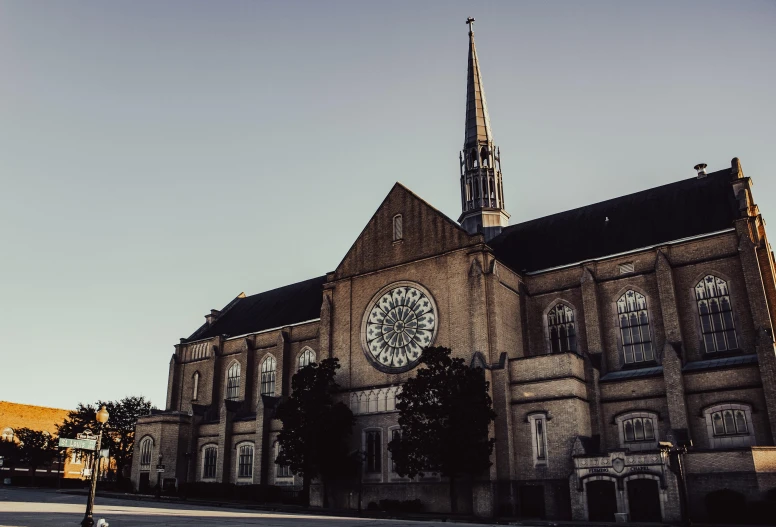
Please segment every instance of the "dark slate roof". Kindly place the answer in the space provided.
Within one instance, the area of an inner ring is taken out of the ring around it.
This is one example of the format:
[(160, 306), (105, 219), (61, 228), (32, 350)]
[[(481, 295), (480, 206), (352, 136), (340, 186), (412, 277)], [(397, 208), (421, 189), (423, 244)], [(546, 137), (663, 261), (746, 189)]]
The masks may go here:
[(620, 380), (632, 379), (645, 377), (658, 376), (663, 374), (663, 366), (655, 366), (653, 367), (616, 371), (608, 373), (599, 379), (602, 382)]
[(756, 354), (745, 354), (747, 355), (742, 355), (723, 358), (689, 362), (683, 367), (683, 372), (689, 372), (698, 371), (721, 368), (727, 368), (746, 365), (757, 364), (758, 362), (758, 358)]
[(711, 173), (702, 179), (694, 178), (680, 181), (507, 227), (501, 234), (489, 242), (499, 260), (517, 272), (541, 270), (629, 251), (666, 242), (731, 228), (739, 214), (731, 183), (731, 168)]
[(315, 278), (242, 298), (237, 298), (224, 308), (219, 318), (210, 326), (204, 325), (187, 340), (199, 340), (221, 335), (236, 336), (284, 326), (319, 318), (322, 299), (322, 287), (326, 279), (325, 275)]

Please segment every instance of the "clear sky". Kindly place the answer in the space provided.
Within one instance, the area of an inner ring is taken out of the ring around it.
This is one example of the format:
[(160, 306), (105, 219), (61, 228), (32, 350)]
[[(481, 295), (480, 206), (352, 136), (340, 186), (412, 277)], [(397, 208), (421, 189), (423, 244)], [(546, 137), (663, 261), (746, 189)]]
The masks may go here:
[(694, 176), (694, 164), (705, 161), (711, 171), (726, 168), (735, 155), (755, 182), (754, 195), (765, 217), (776, 220), (776, 30), (776, 2), (768, 0), (503, 2), (223, 1), (42, 2), (0, 1), (0, 400), (70, 408), (81, 402), (143, 394), (163, 407), (172, 346), (197, 328), (210, 308), (221, 308), (242, 291), (251, 294), (320, 275), (335, 268), (395, 181), (400, 181), (454, 219), (460, 214), (458, 155), (464, 135), (467, 16), (476, 16), (475, 32), (495, 140), (502, 150), (505, 201), (514, 223)]

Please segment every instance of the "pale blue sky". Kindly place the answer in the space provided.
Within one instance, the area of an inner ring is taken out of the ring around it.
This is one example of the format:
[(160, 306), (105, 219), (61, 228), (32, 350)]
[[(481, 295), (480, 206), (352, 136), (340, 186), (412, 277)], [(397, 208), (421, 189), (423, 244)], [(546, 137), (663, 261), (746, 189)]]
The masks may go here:
[(467, 41), (465, 17), (476, 16), (475, 31), (495, 140), (502, 150), (505, 200), (514, 223), (693, 176), (693, 164), (707, 162), (711, 171), (726, 168), (735, 155), (755, 182), (754, 195), (766, 218), (776, 218), (776, 151), (776, 1), (760, 1), (378, 2), (140, 1), (110, 2), (0, 1), (0, 234), (3, 243), (0, 264), (0, 400), (69, 408), (79, 403), (140, 393), (163, 407), (172, 345), (198, 327), (210, 308), (220, 308), (242, 291), (251, 294), (333, 271), (394, 182), (401, 181), (455, 220), (460, 211), (457, 159), (463, 138)]

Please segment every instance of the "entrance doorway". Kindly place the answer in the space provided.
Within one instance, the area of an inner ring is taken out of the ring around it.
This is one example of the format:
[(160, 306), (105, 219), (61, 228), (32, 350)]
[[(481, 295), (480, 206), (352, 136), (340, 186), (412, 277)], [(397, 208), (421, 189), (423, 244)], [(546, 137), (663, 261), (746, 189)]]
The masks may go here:
[(146, 494), (150, 492), (150, 472), (141, 472), (139, 479), (139, 487), (138, 491), (142, 494)]
[(653, 479), (634, 479), (626, 482), (628, 495), (629, 511), (629, 520), (635, 522), (661, 522), (662, 519), (659, 492), (658, 481)]
[(607, 480), (594, 480), (586, 483), (586, 488), (588, 511), (588, 521), (595, 521), (614, 522), (617, 509), (617, 503), (615, 482)]

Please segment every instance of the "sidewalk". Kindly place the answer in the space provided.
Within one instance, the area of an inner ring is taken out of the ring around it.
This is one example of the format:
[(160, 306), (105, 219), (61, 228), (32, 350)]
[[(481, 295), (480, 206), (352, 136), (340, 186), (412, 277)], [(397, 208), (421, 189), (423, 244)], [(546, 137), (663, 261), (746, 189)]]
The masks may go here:
[[(221, 501), (197, 499), (182, 499), (178, 497), (157, 496), (115, 492), (97, 491), (97, 497), (154, 502), (168, 504), (185, 504), (216, 508), (228, 508), (270, 512), (305, 513), (336, 517), (356, 517), (378, 519), (390, 519), (414, 521), (431, 521), (455, 523), (476, 523), (488, 525), (537, 526), (544, 527), (612, 527), (616, 525), (626, 525), (634, 527), (659, 527), (673, 525), (666, 523), (634, 523), (622, 524), (576, 521), (554, 521), (534, 519), (523, 519), (504, 517), (487, 519), (468, 515), (452, 515), (441, 513), (402, 513), (365, 510), (360, 514), (355, 510), (329, 509), (279, 504), (258, 504), (234, 501)], [(87, 496), (88, 490), (62, 490), (56, 491), (61, 493)], [(694, 523), (693, 527), (722, 527), (721, 524), (706, 524)], [(743, 526), (726, 525), (725, 527), (756, 527), (751, 525)]]

